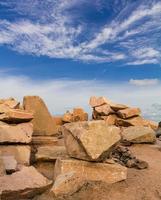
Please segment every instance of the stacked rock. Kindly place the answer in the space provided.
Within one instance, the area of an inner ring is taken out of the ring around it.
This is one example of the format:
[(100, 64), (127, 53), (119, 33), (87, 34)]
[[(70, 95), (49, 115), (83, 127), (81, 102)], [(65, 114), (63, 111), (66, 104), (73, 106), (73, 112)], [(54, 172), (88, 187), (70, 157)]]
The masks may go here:
[(141, 110), (138, 108), (133, 108), (126, 105), (114, 103), (106, 98), (104, 97), (97, 97), (93, 96), (92, 98), (91, 96), (89, 103), (92, 108), (93, 108), (92, 119), (95, 120), (104, 120), (107, 125), (115, 125), (122, 128), (122, 136), (124, 141), (128, 141), (131, 143), (153, 143), (156, 141), (155, 132), (158, 126), (159, 125), (155, 122), (148, 120), (144, 119), (141, 115)]
[(113, 126), (109, 126), (103, 121), (89, 121), (87, 122), (78, 122), (65, 124), (62, 129), (64, 137), (65, 145), (67, 152), (69, 157), (63, 158), (58, 158), (55, 165), (54, 176), (55, 181), (53, 186), (50, 192), (56, 196), (63, 195), (70, 195), (79, 190), (82, 186), (88, 182), (94, 182), (101, 181), (109, 184), (117, 182), (126, 179), (127, 175), (127, 168), (116, 163), (112, 164), (104, 163), (102, 162), (109, 157), (114, 147), (117, 145), (121, 138), (120, 133), (120, 128)]
[(31, 121), (33, 118), (33, 114), (22, 109), (19, 102), (12, 98), (8, 98), (10, 99), (1, 99), (0, 102), (0, 155), (6, 173), (8, 174), (16, 171), (18, 167), (18, 165), (29, 165), (30, 163), (30, 148), (29, 144), (32, 140), (33, 128)]

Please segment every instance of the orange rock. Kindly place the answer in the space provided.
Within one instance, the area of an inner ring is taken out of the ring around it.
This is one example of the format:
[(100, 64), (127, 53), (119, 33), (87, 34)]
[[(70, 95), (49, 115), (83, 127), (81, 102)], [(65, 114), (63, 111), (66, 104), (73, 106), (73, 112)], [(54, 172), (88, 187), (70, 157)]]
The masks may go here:
[(109, 105), (106, 104), (106, 105), (99, 106), (94, 108), (94, 109), (98, 115), (105, 116), (107, 116), (113, 113), (114, 113), (114, 112)]
[(17, 109), (13, 109), (9, 111), (2, 114), (0, 114), (0, 120), (5, 122), (16, 123), (28, 122), (32, 120), (33, 118), (33, 114), (25, 111), (23, 110)]
[(116, 121), (116, 125), (119, 126), (127, 127), (130, 126), (147, 126), (147, 123), (142, 117), (138, 116), (137, 117), (129, 118), (130, 119), (125, 119), (117, 118)]
[(108, 100), (104, 97), (100, 97), (92, 96), (90, 99), (89, 103), (91, 107), (95, 107), (100, 106), (106, 104), (110, 103), (109, 102), (109, 100)]
[(71, 113), (68, 111), (63, 115), (62, 120), (62, 121), (66, 123), (70, 123), (73, 122), (73, 117), (72, 113)]
[(84, 112), (85, 111), (81, 108), (74, 108), (73, 111), (73, 120), (74, 122), (79, 121), (88, 121), (88, 113)]
[(10, 99), (2, 99), (0, 100), (0, 104), (2, 104), (9, 107), (9, 108), (14, 109), (19, 109), (20, 104), (21, 103), (17, 101), (13, 98), (8, 98)]
[(139, 108), (125, 108), (127, 109), (119, 110), (117, 113), (120, 118), (126, 119), (136, 116), (140, 115), (141, 111)]
[(148, 120), (144, 120), (147, 122), (147, 126), (151, 127), (155, 132), (158, 128), (158, 123), (154, 121)]
[(61, 116), (53, 116), (54, 123), (57, 125), (61, 125), (59, 126), (63, 125), (63, 121)]
[(110, 114), (112, 115), (106, 116), (101, 117), (105, 120), (106, 124), (111, 125), (115, 125), (117, 117), (118, 116), (114, 114)]
[(128, 106), (126, 105), (113, 103), (111, 103), (109, 104), (111, 108), (115, 111), (116, 111), (128, 108)]
[(33, 135), (44, 136), (42, 135), (46, 136), (53, 135), (57, 134), (57, 128), (55, 123), (54, 122), (52, 117), (47, 108), (47, 107), (41, 98), (37, 96), (25, 96), (23, 102), (23, 106), (26, 111), (29, 112), (33, 113), (34, 119), (32, 120), (33, 126), (33, 131), (34, 129)]

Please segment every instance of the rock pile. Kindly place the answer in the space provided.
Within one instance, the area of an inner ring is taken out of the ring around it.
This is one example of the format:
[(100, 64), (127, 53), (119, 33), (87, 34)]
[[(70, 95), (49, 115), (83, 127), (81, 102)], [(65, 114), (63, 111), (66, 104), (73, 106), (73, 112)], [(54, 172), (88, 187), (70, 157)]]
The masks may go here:
[(144, 119), (145, 118), (141, 117), (141, 110), (138, 108), (132, 108), (126, 105), (114, 103), (104, 97), (98, 97), (92, 96), (90, 99), (89, 103), (90, 105), (93, 109), (92, 119), (95, 120), (105, 120), (105, 122), (109, 125), (114, 125), (122, 127), (137, 126), (143, 126), (153, 128), (151, 129), (156, 130), (158, 125), (158, 124), (152, 121)]

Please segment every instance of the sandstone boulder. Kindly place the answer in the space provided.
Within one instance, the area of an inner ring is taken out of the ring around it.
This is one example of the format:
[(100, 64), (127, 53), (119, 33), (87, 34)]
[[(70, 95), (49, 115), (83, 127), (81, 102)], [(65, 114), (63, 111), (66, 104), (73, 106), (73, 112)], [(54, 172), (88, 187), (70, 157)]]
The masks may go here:
[(89, 102), (90, 106), (94, 108), (95, 107), (101, 106), (105, 104), (109, 104), (110, 101), (108, 100), (104, 97), (99, 97), (93, 96), (91, 97)]
[(111, 150), (119, 141), (121, 137), (120, 136), (120, 129), (117, 127), (113, 126), (109, 126), (103, 121), (91, 121), (89, 122), (82, 122), (72, 123), (64, 125), (63, 129), (64, 139), (68, 154), (72, 157), (78, 158), (81, 159), (95, 161), (102, 160), (109, 155), (109, 154)]
[(57, 137), (51, 136), (33, 136), (32, 138), (32, 142), (30, 142), (34, 145), (57, 145), (58, 143), (59, 142)]
[(9, 174), (10, 174), (16, 171), (17, 169), (17, 162), (13, 156), (4, 156), (2, 157), (5, 168), (6, 173)]
[(17, 101), (13, 98), (10, 98), (6, 99), (0, 99), (0, 106), (3, 105), (4, 105), (10, 108), (11, 109), (18, 109), (20, 105), (20, 102)]
[(110, 107), (115, 111), (116, 111), (128, 108), (128, 106), (123, 104), (119, 104), (111, 102), (110, 104), (109, 102)]
[(123, 129), (122, 134), (123, 140), (127, 141), (131, 143), (154, 143), (156, 140), (155, 134), (154, 130), (149, 127), (137, 126), (133, 127), (131, 127), (125, 128)]
[(66, 123), (70, 123), (73, 122), (73, 117), (72, 113), (71, 113), (68, 111), (63, 115), (62, 120), (62, 121)]
[(151, 127), (155, 132), (158, 128), (158, 123), (154, 121), (148, 120), (144, 120), (147, 122), (147, 126)]
[(0, 143), (30, 143), (32, 139), (33, 127), (32, 123), (23, 123), (16, 125), (11, 125), (4, 123), (1, 122), (0, 125)]
[(82, 108), (74, 108), (73, 111), (73, 120), (74, 122), (79, 121), (88, 121), (88, 114), (85, 112), (84, 111)]
[(66, 150), (64, 146), (41, 146), (43, 147), (38, 147), (38, 150), (35, 156), (37, 161), (57, 161), (55, 160), (59, 157), (65, 157), (67, 155)]
[(142, 111), (138, 108), (125, 108), (127, 109), (120, 110), (117, 112), (118, 116), (123, 119), (127, 119), (132, 117), (139, 116), (141, 112)]
[(105, 104), (106, 105), (102, 105), (94, 108), (97, 114), (103, 116), (107, 116), (113, 113), (114, 113), (114, 112), (109, 105)]
[(25, 167), (20, 171), (15, 173), (9, 176), (4, 176), (0, 177), (0, 199), (3, 200), (13, 200), (28, 199), (33, 197), (38, 194), (40, 194), (46, 190), (47, 189), (48, 189), (52, 182), (47, 179), (42, 175), (33, 167)]
[(0, 155), (0, 177), (5, 175), (6, 174), (5, 167), (1, 154)]
[(55, 124), (59, 126), (63, 125), (63, 123), (62, 116), (53, 116), (53, 120)]
[(118, 118), (116, 120), (116, 125), (119, 126), (127, 127), (132, 126), (148, 126), (147, 122), (142, 117), (138, 116), (137, 117), (133, 117), (128, 119), (124, 119)]
[[(57, 159), (54, 172), (55, 180), (56, 185), (54, 184), (53, 188), (52, 188), (57, 195), (62, 193), (63, 188), (62, 187), (64, 184), (64, 189), (67, 188), (68, 192), (73, 192), (73, 188), (75, 190), (74, 191), (83, 184), (83, 180), (84, 182), (95, 181), (99, 181), (110, 184), (115, 183), (119, 181), (125, 180), (127, 177), (127, 168), (122, 166), (118, 164), (97, 163), (90, 162), (74, 159)], [(68, 174), (67, 176), (67, 180), (71, 181), (69, 183), (65, 180), (66, 175), (64, 174)], [(59, 184), (59, 180), (60, 182), (62, 184)]]
[(11, 110), (2, 114), (0, 114), (0, 121), (3, 121), (9, 123), (19, 123), (28, 122), (32, 120), (33, 118), (33, 117), (32, 113), (29, 113), (25, 111), (18, 109), (20, 110), (16, 109), (15, 110)]
[(103, 116), (101, 117), (105, 122), (107, 125), (115, 125), (116, 123), (117, 115), (116, 114), (112, 114), (108, 116)]
[(0, 155), (5, 156), (12, 156), (14, 157), (18, 164), (25, 165), (29, 165), (30, 163), (30, 153), (31, 151), (30, 146), (26, 145), (0, 145)]
[(34, 133), (32, 134), (35, 135), (53, 135), (57, 133), (57, 129), (52, 117), (49, 112), (45, 104), (41, 98), (37, 96), (25, 96), (23, 102), (24, 109), (28, 112), (32, 112), (34, 117), (33, 121), (32, 119)]

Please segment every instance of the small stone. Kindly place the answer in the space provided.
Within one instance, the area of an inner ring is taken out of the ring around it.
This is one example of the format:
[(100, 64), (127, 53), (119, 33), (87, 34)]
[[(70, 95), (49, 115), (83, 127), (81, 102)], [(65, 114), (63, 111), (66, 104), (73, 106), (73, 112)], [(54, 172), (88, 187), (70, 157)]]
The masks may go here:
[(116, 120), (116, 125), (119, 126), (127, 127), (132, 126), (148, 126), (146, 120), (145, 121), (142, 117), (138, 116), (137, 117), (133, 117), (128, 119), (124, 119), (118, 118)]
[(109, 103), (109, 99), (108, 101), (105, 97), (97, 97), (93, 96), (91, 97), (89, 102), (90, 106), (94, 108), (95, 107), (101, 106), (105, 104), (108, 104)]
[(132, 117), (139, 116), (141, 112), (142, 111), (138, 108), (125, 108), (127, 109), (120, 110), (117, 112), (118, 116), (123, 119), (127, 119)]
[(102, 116), (107, 116), (113, 113), (114, 113), (114, 112), (109, 105), (101, 105), (103, 106), (99, 106), (95, 108), (96, 113)]
[(2, 158), (4, 163), (5, 169), (7, 174), (11, 174), (15, 172), (17, 169), (17, 162), (14, 157), (15, 156), (3, 156)]

